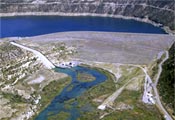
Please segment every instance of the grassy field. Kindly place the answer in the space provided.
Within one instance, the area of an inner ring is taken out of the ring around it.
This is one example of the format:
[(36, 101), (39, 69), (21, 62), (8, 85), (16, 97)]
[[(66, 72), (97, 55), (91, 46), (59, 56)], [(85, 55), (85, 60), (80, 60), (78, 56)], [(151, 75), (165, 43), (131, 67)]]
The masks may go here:
[(57, 119), (61, 120), (65, 120), (70, 116), (69, 113), (64, 112), (60, 112), (60, 113), (54, 116), (49, 117), (48, 120), (59, 120)]
[[(100, 96), (104, 96), (107, 95), (103, 100), (108, 96), (114, 92), (116, 88), (114, 82), (113, 83), (114, 76), (110, 73), (106, 71), (102, 70), (108, 77), (108, 80), (101, 84), (92, 88), (85, 93), (85, 94), (81, 96), (77, 99), (80, 103), (79, 108), (83, 107), (83, 105), (88, 104), (93, 108), (91, 111), (82, 112), (82, 116), (78, 119), (81, 120), (93, 120), (91, 119), (99, 120), (100, 116), (101, 116), (107, 113), (109, 115), (107, 115), (101, 120), (159, 120), (163, 119), (161, 114), (159, 113), (158, 109), (154, 106), (152, 106), (146, 105), (141, 102), (141, 98), (142, 92), (141, 90), (137, 91), (131, 90), (124, 90), (115, 101), (112, 107), (117, 109), (114, 110), (110, 109), (109, 108), (103, 111), (97, 109), (98, 105), (100, 105), (100, 103), (92, 101), (96, 98), (100, 98)], [(135, 76), (139, 75), (143, 73), (138, 69), (134, 68), (132, 72), (125, 75), (120, 79), (124, 79), (119, 82), (120, 83), (119, 85), (120, 87), (123, 82), (127, 83), (127, 79), (131, 79), (133, 77), (137, 77)], [(120, 104), (124, 104), (131, 107), (128, 109), (120, 110), (116, 108), (119, 108)], [(125, 70), (124, 74), (125, 72), (127, 73)], [(124, 67), (123, 70), (124, 72)]]
[(95, 120), (99, 119), (99, 117), (100, 111), (95, 109), (98, 107), (99, 103), (92, 101), (95, 99), (100, 97), (104, 95), (109, 95), (113, 93), (116, 89), (115, 85), (113, 81), (113, 79), (115, 79), (114, 75), (110, 73), (109, 72), (102, 69), (98, 69), (99, 71), (103, 73), (107, 76), (107, 80), (106, 81), (102, 83), (97, 86), (92, 87), (92, 88), (87, 91), (81, 96), (77, 98), (77, 100), (79, 104), (79, 106), (77, 107), (81, 108), (87, 105), (88, 105), (92, 108), (91, 109), (90, 111), (84, 111), (86, 112), (80, 111), (82, 112), (81, 116), (82, 115), (79, 119), (80, 120), (90, 120), (95, 119)]
[(115, 120), (159, 120), (163, 119), (157, 108), (155, 106), (147, 105), (143, 104), (140, 100), (141, 96), (141, 92), (139, 91), (132, 91), (124, 90), (121, 95), (115, 100), (115, 106), (118, 107), (120, 103), (121, 105), (122, 103), (127, 105), (132, 106), (133, 109), (119, 110), (113, 111), (110, 115), (105, 117), (104, 120), (114, 120), (115, 117)]

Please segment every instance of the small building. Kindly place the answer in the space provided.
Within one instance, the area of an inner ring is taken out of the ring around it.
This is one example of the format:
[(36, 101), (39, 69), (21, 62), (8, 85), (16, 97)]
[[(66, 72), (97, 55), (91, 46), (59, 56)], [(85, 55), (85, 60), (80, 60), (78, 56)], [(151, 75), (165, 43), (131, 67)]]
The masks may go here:
[(99, 108), (97, 109), (104, 110), (106, 109), (106, 105), (101, 105), (97, 107)]

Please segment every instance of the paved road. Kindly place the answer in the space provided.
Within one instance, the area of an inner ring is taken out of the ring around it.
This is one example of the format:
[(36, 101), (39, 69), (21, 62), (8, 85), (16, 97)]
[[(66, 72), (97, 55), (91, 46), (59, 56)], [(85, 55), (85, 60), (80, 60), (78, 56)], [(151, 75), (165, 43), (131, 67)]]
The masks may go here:
[(169, 58), (169, 54), (167, 50), (165, 53), (166, 53), (166, 56), (161, 62), (158, 66), (159, 70), (158, 68), (158, 73), (157, 77), (155, 81), (155, 86), (154, 84), (153, 89), (155, 93), (156, 99), (156, 103), (161, 111), (162, 111), (164, 115), (166, 120), (173, 120), (169, 114), (162, 105), (160, 99), (157, 88), (156, 87), (162, 71), (162, 64)]

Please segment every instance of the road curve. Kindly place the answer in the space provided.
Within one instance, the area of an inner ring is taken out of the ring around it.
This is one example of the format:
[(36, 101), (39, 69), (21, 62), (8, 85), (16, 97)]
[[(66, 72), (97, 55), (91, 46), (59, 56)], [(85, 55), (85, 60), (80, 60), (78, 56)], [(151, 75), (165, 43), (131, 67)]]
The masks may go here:
[(156, 87), (162, 71), (162, 64), (169, 58), (169, 54), (168, 51), (165, 51), (166, 56), (161, 62), (158, 66), (158, 73), (154, 84), (153, 88), (155, 95), (156, 99), (156, 103), (158, 107), (162, 112), (163, 113), (166, 120), (173, 120), (169, 114), (165, 109), (161, 103), (159, 93), (158, 95), (158, 91)]

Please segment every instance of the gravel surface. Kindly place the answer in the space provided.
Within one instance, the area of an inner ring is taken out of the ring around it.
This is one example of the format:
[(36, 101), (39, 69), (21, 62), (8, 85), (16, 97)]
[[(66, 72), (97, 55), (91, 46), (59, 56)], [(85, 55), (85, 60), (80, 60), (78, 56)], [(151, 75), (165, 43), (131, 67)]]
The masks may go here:
[(158, 53), (167, 49), (171, 46), (174, 41), (174, 36), (172, 36), (165, 34), (145, 34), (127, 33), (105, 32), (92, 32), (86, 31), (88, 32), (63, 32), (57, 33), (38, 36), (33, 37), (25, 38), (25, 40), (33, 42), (36, 42), (42, 45), (47, 43), (54, 42), (64, 42), (69, 46), (76, 46), (77, 48), (78, 53), (74, 57), (75, 59), (84, 60), (103, 62), (114, 63), (136, 64), (149, 64), (158, 54)]

